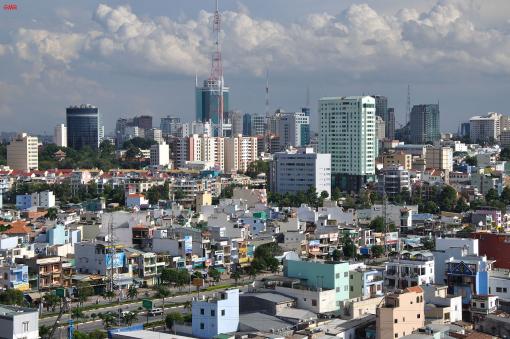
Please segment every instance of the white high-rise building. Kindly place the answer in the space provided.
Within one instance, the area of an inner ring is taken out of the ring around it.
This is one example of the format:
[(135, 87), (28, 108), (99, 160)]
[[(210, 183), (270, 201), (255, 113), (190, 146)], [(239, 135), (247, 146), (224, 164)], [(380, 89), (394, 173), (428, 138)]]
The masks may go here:
[(453, 149), (449, 147), (443, 147), (439, 146), (437, 147), (429, 145), (426, 148), (425, 160), (426, 160), (426, 168), (432, 168), (444, 170), (451, 172), (453, 171)]
[(502, 115), (499, 113), (491, 112), (486, 116), (475, 116), (470, 119), (470, 140), (473, 142), (483, 142), (493, 140), (498, 140), (501, 132), (501, 119)]
[(240, 134), (231, 138), (225, 138), (225, 148), (224, 152), (225, 158), (225, 173), (240, 172), (246, 172), (250, 163), (257, 160), (257, 137), (244, 137)]
[(163, 137), (161, 129), (153, 128), (151, 129), (147, 129), (145, 132), (145, 138), (147, 139), (156, 141), (159, 145), (160, 144), (163, 142)]
[(55, 145), (63, 147), (67, 147), (67, 128), (64, 124), (60, 124), (55, 127), (54, 132), (53, 141)]
[(290, 113), (278, 112), (271, 118), (270, 126), (271, 124), (272, 133), (279, 137), (280, 146), (280, 150), (284, 150), (289, 147), (301, 147), (307, 145), (309, 142), (309, 123), (310, 125), (309, 117), (303, 112), (294, 112)]
[(270, 181), (271, 191), (283, 194), (288, 193), (306, 192), (310, 187), (314, 187), (318, 194), (325, 190), (331, 196), (331, 154), (319, 154), (314, 152), (312, 148), (303, 148), (298, 150), (294, 149), (275, 153), (270, 166)]
[(150, 165), (153, 166), (157, 167), (162, 166), (168, 166), (170, 163), (170, 150), (169, 145), (162, 141), (162, 142), (151, 146), (150, 151)]
[(7, 164), (11, 169), (29, 171), (38, 168), (38, 137), (32, 137), (25, 133), (20, 133), (15, 137), (7, 147)]
[(188, 157), (189, 161), (200, 161), (211, 164), (219, 170), (224, 170), (224, 137), (211, 137), (203, 135), (201, 136), (195, 134), (189, 137), (189, 144), (188, 148), (189, 152)]
[(348, 190), (359, 190), (367, 180), (373, 178), (375, 174), (376, 139), (375, 122), (375, 98), (368, 96), (351, 96), (347, 97), (326, 97), (319, 100), (319, 153), (330, 153), (331, 157), (333, 185)]

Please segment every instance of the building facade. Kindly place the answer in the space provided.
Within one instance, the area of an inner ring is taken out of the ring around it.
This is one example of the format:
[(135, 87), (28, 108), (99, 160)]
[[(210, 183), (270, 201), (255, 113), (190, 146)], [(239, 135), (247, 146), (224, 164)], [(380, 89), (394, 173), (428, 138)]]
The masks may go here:
[(370, 179), (375, 176), (375, 160), (377, 145), (375, 130), (375, 98), (367, 96), (359, 97), (333, 97), (320, 99), (319, 104), (319, 153), (331, 153), (331, 167), (333, 186), (349, 190), (358, 190)]
[(238, 331), (239, 323), (239, 289), (232, 289), (217, 293), (217, 296), (209, 299), (193, 300), (191, 309), (192, 317), (192, 335), (199, 338), (209, 339), (219, 335)]
[(410, 114), (410, 135), (411, 143), (418, 144), (434, 143), (435, 141), (439, 141), (441, 137), (440, 128), (440, 115), (439, 104), (423, 104), (421, 105), (414, 105)]
[(475, 116), (470, 119), (469, 135), (471, 142), (477, 143), (481, 142), (498, 141), (500, 136), (501, 130), (501, 124), (500, 124), (502, 115), (499, 113), (491, 112), (486, 116)]
[(101, 124), (101, 120), (98, 108), (91, 105), (81, 105), (79, 106), (71, 106), (66, 109), (67, 141), (68, 147), (79, 150), (87, 146), (94, 150), (98, 149), (101, 138), (103, 133)]
[(54, 131), (53, 142), (55, 145), (63, 147), (67, 147), (67, 128), (64, 124), (60, 124), (55, 127)]
[(7, 165), (12, 169), (17, 170), (30, 171), (38, 168), (38, 137), (32, 137), (25, 133), (20, 133), (13, 139), (7, 147)]

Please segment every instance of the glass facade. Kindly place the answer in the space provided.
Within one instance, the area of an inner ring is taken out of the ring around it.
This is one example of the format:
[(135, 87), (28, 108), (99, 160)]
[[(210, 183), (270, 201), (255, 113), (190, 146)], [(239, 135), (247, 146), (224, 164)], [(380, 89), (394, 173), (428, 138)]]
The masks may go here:
[(82, 105), (80, 106), (73, 106), (66, 109), (66, 121), (68, 132), (68, 147), (79, 150), (87, 146), (91, 147), (93, 149), (98, 149), (100, 141), (101, 127), (100, 114), (99, 116), (98, 108), (90, 105)]
[[(214, 124), (219, 124), (218, 115), (218, 86), (216, 81), (212, 80), (206, 80), (203, 87), (196, 87), (196, 117), (197, 121), (206, 122), (210, 121)], [(223, 112), (224, 118), (229, 110), (229, 87), (223, 87)]]

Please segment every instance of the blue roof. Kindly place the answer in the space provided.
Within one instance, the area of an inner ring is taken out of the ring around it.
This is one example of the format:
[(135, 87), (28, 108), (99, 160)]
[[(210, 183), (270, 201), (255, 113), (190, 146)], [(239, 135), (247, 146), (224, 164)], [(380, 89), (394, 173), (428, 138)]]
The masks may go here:
[(425, 220), (434, 218), (434, 215), (429, 213), (417, 213), (412, 215), (413, 220)]

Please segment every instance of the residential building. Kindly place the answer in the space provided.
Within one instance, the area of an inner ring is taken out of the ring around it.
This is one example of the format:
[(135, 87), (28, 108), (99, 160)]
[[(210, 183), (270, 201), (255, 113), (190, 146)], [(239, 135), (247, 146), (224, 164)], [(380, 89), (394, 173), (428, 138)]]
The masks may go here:
[(349, 299), (358, 298), (362, 298), (362, 299), (378, 297), (383, 295), (383, 285), (384, 281), (383, 276), (381, 271), (359, 267), (349, 272), (349, 283), (350, 287), (349, 292)]
[(230, 138), (225, 138), (224, 143), (224, 169), (225, 173), (247, 172), (249, 164), (257, 160), (257, 137), (243, 137), (240, 133)]
[(483, 294), (485, 295), (473, 295), (470, 306), (471, 318), (471, 322), (478, 323), (486, 318), (490, 314), (494, 314), (498, 309), (498, 297), (494, 295), (489, 295)]
[(284, 262), (284, 276), (288, 278), (293, 278), (300, 279), (301, 283), (309, 288), (335, 290), (335, 296), (334, 300), (337, 307), (340, 311), (344, 300), (349, 299), (349, 264), (346, 262), (331, 262), (327, 261), (323, 262), (315, 261), (304, 261), (288, 260)]
[(271, 117), (271, 132), (275, 135), (279, 137), (280, 146), (279, 147), (282, 151), (289, 147), (300, 147), (305, 146), (310, 142), (309, 128), (310, 122), (309, 117), (303, 112), (298, 112), (288, 113), (279, 111)]
[(17, 195), (16, 198), (16, 208), (20, 210), (25, 210), (29, 209), (33, 207), (39, 207), (47, 209), (55, 206), (55, 197), (52, 191), (43, 191), (41, 192), (35, 192), (31, 194)]
[(168, 144), (165, 143), (167, 142), (162, 141), (162, 142), (151, 146), (150, 151), (150, 165), (156, 167), (161, 167), (159, 166), (165, 167), (169, 165), (170, 163), (170, 148)]
[(379, 173), (378, 178), (378, 190), (379, 194), (383, 195), (385, 194), (390, 197), (393, 197), (403, 192), (404, 191), (411, 192), (411, 189), (409, 173), (403, 166), (394, 165), (392, 166), (383, 168)]
[(387, 120), (385, 120), (386, 126), (386, 138), (390, 140), (396, 139), (395, 138), (395, 109), (393, 108), (388, 108), (388, 111)]
[(14, 289), (22, 291), (28, 290), (29, 288), (28, 266), (23, 264), (17, 264), (7, 265), (3, 264), (5, 265), (0, 266), (0, 286), (4, 289)]
[(448, 170), (449, 172), (453, 171), (453, 152), (452, 148), (448, 147), (443, 147), (427, 146), (425, 155), (426, 165), (427, 168), (431, 168), (444, 170)]
[(384, 305), (377, 309), (376, 328), (376, 338), (380, 339), (399, 338), (411, 334), (418, 329), (425, 325), (425, 307), (422, 288), (418, 286), (406, 288), (403, 292), (392, 293), (385, 296)]
[(333, 97), (320, 99), (319, 104), (319, 153), (331, 153), (331, 169), (333, 186), (349, 190), (358, 190), (370, 179), (375, 175), (375, 158), (377, 149), (375, 131), (375, 99), (369, 96), (359, 97)]
[[(474, 238), (478, 240), (478, 246), (479, 254), (487, 257), (488, 261), (489, 260), (495, 261), (493, 265), (494, 268), (503, 269), (510, 269), (510, 234), (506, 233), (497, 233), (481, 232), (472, 233)], [(491, 291), (492, 293), (495, 291)]]
[(426, 284), (430, 284), (434, 282), (434, 256), (429, 252), (409, 252), (400, 254), (398, 258), (391, 259), (389, 262), (385, 263), (385, 271), (384, 273), (385, 285), (388, 290), (404, 289), (411, 286), (418, 286)]
[[(113, 268), (114, 273), (122, 273), (122, 269), (125, 267), (126, 257), (121, 246), (116, 246), (113, 250), (108, 243), (102, 242), (92, 242), (84, 241), (86, 242), (81, 242), (75, 245), (75, 252), (76, 270), (78, 273), (93, 274), (108, 276)], [(113, 264), (112, 261), (112, 256), (113, 258)]]
[(53, 142), (55, 145), (63, 147), (67, 147), (67, 128), (64, 124), (60, 124), (55, 127), (54, 132), (53, 138)]
[(66, 109), (67, 141), (68, 147), (79, 150), (87, 146), (94, 150), (98, 149), (103, 132), (104, 133), (98, 108), (91, 105), (81, 105), (79, 106), (71, 106)]
[(33, 309), (9, 305), (0, 305), (0, 327), (2, 331), (1, 337), (8, 339), (16, 339), (20, 338), (27, 339), (39, 339), (39, 313), (37, 309)]
[(145, 138), (151, 140), (153, 140), (159, 144), (163, 143), (163, 137), (162, 130), (157, 128), (153, 128), (145, 130)]
[(141, 206), (148, 205), (149, 201), (147, 200), (143, 194), (136, 193), (132, 193), (127, 195), (126, 200), (126, 206), (127, 208), (131, 208), (135, 207), (140, 208)]
[(230, 289), (218, 293), (211, 298), (195, 299), (192, 303), (191, 311), (192, 315), (192, 335), (199, 338), (209, 339), (217, 336), (220, 334), (226, 334), (238, 331), (239, 323), (239, 289)]
[(470, 123), (469, 134), (471, 142), (479, 143), (499, 140), (501, 129), (500, 121), (502, 115), (499, 113), (491, 112), (486, 116), (475, 116), (470, 119)]
[(446, 323), (453, 323), (458, 321), (462, 321), (462, 297), (448, 294), (447, 286), (443, 285), (435, 285), (429, 284), (420, 286), (424, 290), (425, 308), (425, 315), (427, 319), (435, 322)]
[(270, 181), (271, 191), (283, 194), (288, 193), (306, 192), (311, 187), (315, 188), (318, 193), (325, 191), (331, 196), (331, 154), (320, 154), (313, 152), (313, 148), (303, 148), (296, 150), (288, 150), (284, 152), (275, 153), (270, 165)]
[[(62, 264), (63, 266), (62, 258), (58, 256), (49, 256), (51, 257), (37, 258), (27, 258), (19, 259), (19, 263), (24, 264), (28, 266), (29, 277), (36, 277), (33, 279), (29, 278), (30, 287), (40, 290), (49, 290), (64, 286), (64, 278)], [(18, 264), (18, 259), (16, 261)]]
[(164, 137), (171, 136), (177, 136), (179, 126), (181, 122), (181, 119), (177, 117), (168, 116), (166, 117), (161, 118), (160, 129)]
[(25, 133), (19, 133), (16, 137), (12, 139), (9, 145), (7, 145), (7, 166), (14, 170), (30, 171), (38, 168), (38, 138), (30, 136)]
[(420, 144), (433, 143), (440, 140), (441, 136), (440, 129), (440, 115), (439, 104), (424, 104), (420, 105), (414, 105), (410, 114), (410, 135), (411, 143)]
[(461, 295), (463, 304), (465, 305), (469, 305), (474, 294), (475, 295), (485, 295), (489, 293), (489, 273), (492, 267), (492, 261), (488, 261), (486, 257), (474, 256), (468, 256), (470, 255), (459, 258), (450, 258), (446, 260), (446, 284), (448, 287), (448, 294), (455, 295)]
[(395, 165), (398, 165), (402, 166), (406, 170), (410, 170), (412, 167), (412, 155), (404, 152), (402, 151), (398, 151), (400, 152), (391, 153), (382, 155), (382, 159), (383, 165), (384, 168)]

